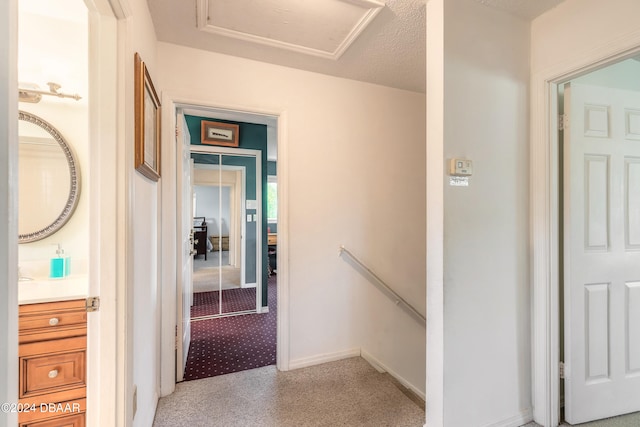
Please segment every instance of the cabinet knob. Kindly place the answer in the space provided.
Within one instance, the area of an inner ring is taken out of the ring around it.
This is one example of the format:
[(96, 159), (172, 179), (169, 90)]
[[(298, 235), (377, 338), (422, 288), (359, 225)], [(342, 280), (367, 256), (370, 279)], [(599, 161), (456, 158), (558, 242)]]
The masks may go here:
[(53, 379), (57, 377), (59, 372), (55, 369), (50, 371), (49, 370), (48, 377), (51, 379)]
[(54, 326), (58, 324), (59, 323), (59, 319), (54, 317), (49, 320), (49, 325)]

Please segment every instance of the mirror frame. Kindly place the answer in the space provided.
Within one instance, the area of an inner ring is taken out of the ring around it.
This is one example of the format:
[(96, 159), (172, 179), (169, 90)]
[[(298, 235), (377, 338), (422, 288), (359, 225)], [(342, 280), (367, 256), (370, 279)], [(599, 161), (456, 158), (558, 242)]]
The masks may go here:
[(76, 159), (69, 145), (56, 128), (46, 121), (36, 115), (20, 110), (18, 119), (34, 124), (49, 133), (60, 146), (64, 153), (69, 167), (70, 177), (70, 189), (68, 198), (63, 210), (57, 218), (49, 225), (39, 230), (25, 234), (19, 234), (19, 243), (25, 243), (37, 241), (45, 238), (59, 231), (69, 220), (76, 208), (79, 201), (80, 191), (80, 173)]

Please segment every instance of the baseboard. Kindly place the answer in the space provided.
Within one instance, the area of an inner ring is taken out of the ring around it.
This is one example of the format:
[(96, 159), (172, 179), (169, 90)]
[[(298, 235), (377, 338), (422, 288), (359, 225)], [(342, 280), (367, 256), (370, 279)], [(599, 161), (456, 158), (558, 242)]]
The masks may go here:
[(364, 349), (361, 349), (360, 353), (361, 357), (374, 367), (378, 372), (382, 373), (386, 372), (393, 377), (405, 387), (410, 390), (418, 396), (423, 400), (426, 400), (425, 392), (420, 390), (396, 372), (391, 369), (378, 359), (376, 358), (370, 353)]
[(243, 288), (256, 288), (257, 286), (257, 284), (255, 283), (245, 283), (245, 284), (240, 287)]
[[(150, 407), (142, 407), (138, 406), (137, 411), (133, 418), (136, 422), (135, 424), (143, 426), (149, 426), (153, 425), (159, 399), (157, 391), (153, 395)], [(140, 402), (137, 403), (140, 404)]]
[(289, 365), (289, 369), (292, 370), (321, 364), (339, 360), (354, 357), (360, 356), (361, 353), (359, 348), (358, 348), (332, 353), (323, 354), (305, 358), (290, 360)]
[(533, 421), (533, 416), (531, 407), (520, 412), (520, 413), (509, 418), (504, 420), (487, 424), (482, 427), (518, 427)]

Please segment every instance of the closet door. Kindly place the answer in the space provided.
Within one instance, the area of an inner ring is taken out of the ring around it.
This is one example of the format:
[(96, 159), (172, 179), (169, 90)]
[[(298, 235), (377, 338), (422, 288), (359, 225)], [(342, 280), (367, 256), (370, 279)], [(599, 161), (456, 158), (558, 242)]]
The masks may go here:
[(259, 152), (247, 152), (251, 150), (236, 150), (242, 153), (233, 153), (233, 148), (218, 152), (192, 152), (195, 166), (195, 216), (206, 218), (208, 255), (202, 269), (198, 268), (199, 258), (195, 262), (196, 271), (194, 287), (205, 292), (199, 296), (203, 301), (202, 315), (213, 316), (223, 316), (231, 314), (257, 312), (260, 299), (261, 273), (262, 191), (262, 184)]

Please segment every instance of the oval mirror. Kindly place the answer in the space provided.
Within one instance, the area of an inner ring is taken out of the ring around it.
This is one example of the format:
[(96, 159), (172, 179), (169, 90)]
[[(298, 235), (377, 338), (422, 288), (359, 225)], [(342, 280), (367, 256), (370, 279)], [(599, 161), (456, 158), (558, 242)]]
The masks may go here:
[(40, 240), (53, 234), (62, 228), (72, 215), (78, 203), (80, 188), (79, 172), (76, 160), (70, 147), (58, 131), (46, 121), (32, 114), (19, 111), (19, 220), (19, 244)]

